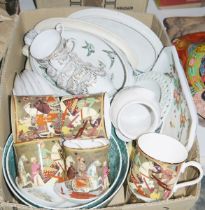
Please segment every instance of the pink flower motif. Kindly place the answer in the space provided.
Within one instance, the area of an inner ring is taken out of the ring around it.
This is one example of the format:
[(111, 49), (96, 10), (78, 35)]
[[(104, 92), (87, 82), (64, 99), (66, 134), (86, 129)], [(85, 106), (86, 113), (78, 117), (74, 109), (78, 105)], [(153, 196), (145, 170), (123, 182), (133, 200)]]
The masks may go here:
[(193, 59), (192, 57), (189, 62), (189, 65), (192, 66), (194, 65), (195, 61), (194, 57)]

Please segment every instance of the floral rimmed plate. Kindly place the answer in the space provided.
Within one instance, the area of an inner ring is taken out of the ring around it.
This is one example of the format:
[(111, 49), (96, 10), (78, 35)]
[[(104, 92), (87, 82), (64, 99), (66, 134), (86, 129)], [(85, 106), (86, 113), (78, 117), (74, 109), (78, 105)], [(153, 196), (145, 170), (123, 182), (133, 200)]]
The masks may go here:
[(110, 178), (112, 183), (109, 189), (101, 195), (96, 199), (80, 206), (76, 202), (72, 202), (57, 195), (52, 187), (44, 188), (39, 187), (32, 190), (28, 189), (23, 191), (19, 189), (15, 181), (16, 176), (16, 172), (15, 159), (13, 147), (13, 139), (11, 134), (4, 148), (2, 160), (3, 167), (3, 172), (6, 182), (8, 186), (11, 190), (14, 195), (22, 202), (27, 205), (31, 206), (47, 208), (51, 209), (66, 208), (74, 209), (77, 208), (92, 208), (98, 206), (100, 207), (106, 205), (113, 197), (118, 191), (122, 185), (126, 177), (128, 171), (129, 163), (129, 159), (126, 144), (117, 139), (116, 136), (112, 136), (111, 141), (111, 148), (109, 154), (109, 159), (112, 160), (110, 168), (111, 169)]
[(136, 77), (136, 81), (135, 85), (150, 89), (151, 90), (155, 93), (155, 95), (158, 100), (160, 104), (161, 112), (161, 118), (160, 116), (161, 123), (163, 122), (165, 117), (169, 111), (171, 104), (173, 100), (173, 96), (174, 86), (172, 78), (169, 76), (161, 73), (155, 72), (148, 72), (146, 73), (141, 74), (137, 76)]
[(124, 40), (129, 48), (132, 50), (133, 54), (137, 60), (138, 64), (135, 69), (141, 72), (145, 72), (151, 70), (159, 54), (163, 47), (162, 43), (157, 36), (151, 29), (141, 22), (133, 17), (127, 15), (120, 12), (106, 9), (96, 8), (88, 8), (90, 9), (85, 9), (72, 13), (68, 18), (79, 19), (91, 23), (92, 23), (116, 34)]

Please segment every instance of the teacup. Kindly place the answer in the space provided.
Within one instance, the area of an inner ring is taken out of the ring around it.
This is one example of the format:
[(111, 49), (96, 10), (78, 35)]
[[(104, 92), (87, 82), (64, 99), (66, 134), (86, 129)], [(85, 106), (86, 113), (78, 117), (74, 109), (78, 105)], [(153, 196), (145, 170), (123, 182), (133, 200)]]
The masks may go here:
[(62, 134), (64, 138), (69, 139), (87, 139), (106, 138), (110, 139), (111, 133), (111, 122), (109, 114), (110, 106), (110, 102), (107, 93), (99, 93), (101, 94), (83, 95), (78, 95), (66, 97), (62, 97), (61, 101), (62, 121)]
[(53, 185), (58, 182), (62, 182), (65, 181), (65, 168), (63, 150), (60, 144), (59, 139), (51, 140), (47, 140), (43, 140), (33, 141), (32, 142), (20, 143), (14, 144), (15, 158), (16, 156), (17, 173), (16, 182), (19, 188), (33, 188), (43, 186)]
[(67, 179), (66, 184), (67, 188), (71, 191), (71, 197), (76, 199), (81, 197), (83, 192), (86, 200), (86, 194), (88, 200), (91, 196), (95, 197), (99, 195), (105, 191), (109, 188), (109, 167), (108, 158), (109, 144), (110, 146), (109, 140), (105, 139), (97, 139), (95, 140), (66, 140), (63, 144), (65, 154), (67, 175)]
[(61, 24), (57, 24), (55, 29), (47, 29), (38, 33), (37, 34), (33, 39), (30, 46), (30, 52), (31, 56), (35, 58), (43, 67), (47, 68), (47, 70), (51, 75), (58, 74), (57, 70), (58, 71), (63, 69), (69, 60), (69, 58), (68, 54), (72, 51), (74, 47), (74, 43), (70, 40), (66, 40), (62, 37), (63, 27)]
[[(203, 175), (203, 171), (199, 162), (193, 161), (186, 162), (188, 155), (188, 153), (184, 145), (177, 140), (169, 136), (156, 133), (149, 133), (143, 135), (139, 137), (137, 144), (136, 152), (130, 171), (128, 178), (128, 184), (130, 189), (135, 196), (140, 199), (149, 202), (159, 200), (164, 200), (168, 199), (179, 189), (188, 186), (196, 184), (202, 179)], [(180, 175), (184, 173), (185, 169), (189, 167), (193, 167), (199, 170), (199, 175), (196, 179), (189, 181), (178, 183)]]
[(136, 86), (131, 87), (123, 89), (117, 93), (112, 102), (110, 112), (111, 120), (113, 124), (117, 131), (116, 134), (120, 133), (121, 135), (126, 137), (120, 139), (127, 141), (135, 139), (142, 134), (146, 132), (151, 132), (156, 130), (159, 125), (160, 117), (160, 106), (158, 101), (155, 96), (154, 92), (148, 89)]
[(61, 126), (60, 101), (59, 97), (51, 96), (12, 96), (11, 101), (11, 117), (13, 118), (12, 123), (12, 130), (14, 138), (14, 143), (19, 143), (31, 141), (44, 138), (50, 139), (59, 137), (61, 133)]

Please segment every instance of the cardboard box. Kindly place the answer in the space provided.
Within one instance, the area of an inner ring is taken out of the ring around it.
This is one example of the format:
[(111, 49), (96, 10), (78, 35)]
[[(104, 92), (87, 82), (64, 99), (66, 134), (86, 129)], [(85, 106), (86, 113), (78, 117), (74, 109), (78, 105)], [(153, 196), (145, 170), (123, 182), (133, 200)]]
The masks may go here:
[(85, 6), (92, 6), (108, 8), (116, 9), (125, 11), (144, 12), (147, 7), (148, 1), (146, 0), (122, 0), (57, 0), (59, 1), (53, 0), (35, 0), (35, 1), (37, 8), (47, 8), (66, 7)]
[(1, 6), (0, 9), (0, 82), (1, 84), (1, 79), (2, 69), (4, 62), (5, 54), (7, 50), (7, 47), (11, 37), (11, 35), (13, 32), (15, 21), (15, 16), (9, 16), (9, 15)]
[(155, 1), (157, 5), (160, 9), (169, 8), (169, 9), (172, 8), (178, 8), (195, 7), (200, 7), (204, 6), (204, 2), (205, 2), (204, 0), (155, 0)]
[[(24, 12), (20, 14), (18, 20), (16, 21), (15, 28), (10, 41), (2, 70), (2, 81), (0, 85), (0, 133), (0, 157), (2, 157), (3, 148), (7, 138), (11, 132), (9, 99), (11, 94), (12, 89), (15, 76), (16, 73), (24, 69), (25, 60), (26, 60), (21, 51), (24, 44), (23, 39), (24, 34), (34, 26), (38, 22), (46, 18), (53, 17), (67, 16), (73, 12), (80, 9), (79, 7), (70, 7), (72, 8), (48, 9), (42, 9), (34, 11)], [(105, 208), (107, 210), (123, 209), (136, 210), (162, 210), (166, 209), (173, 210), (187, 210), (192, 207), (198, 198), (200, 190), (200, 184), (187, 188), (182, 194), (186, 197), (181, 197), (181, 193), (175, 195), (173, 199), (166, 201), (152, 203), (148, 203), (126, 204), (125, 201), (123, 188), (117, 193), (109, 207)], [(126, 13), (138, 19), (143, 22), (153, 30), (158, 35), (165, 46), (171, 45), (160, 23), (154, 15), (150, 14), (132, 12), (128, 11)], [(0, 184), (0, 205), (1, 209), (13, 209), (14, 206), (17, 209), (32, 209), (24, 205), (19, 204), (17, 200), (13, 197), (5, 183), (1, 170), (0, 175), (1, 186)], [(189, 154), (189, 160), (198, 160), (199, 156), (199, 150), (196, 142)], [(193, 179), (197, 175), (195, 170), (190, 169), (181, 179)]]

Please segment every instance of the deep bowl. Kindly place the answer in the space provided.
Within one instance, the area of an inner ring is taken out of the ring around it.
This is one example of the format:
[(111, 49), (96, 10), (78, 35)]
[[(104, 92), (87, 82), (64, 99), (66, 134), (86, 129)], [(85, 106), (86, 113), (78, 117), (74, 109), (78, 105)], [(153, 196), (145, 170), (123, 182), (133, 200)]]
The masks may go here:
[[(110, 175), (111, 185), (109, 189), (95, 200), (83, 205), (79, 206), (73, 206), (77, 204), (70, 204), (70, 202), (65, 200), (65, 199), (55, 203), (53, 206), (51, 202), (43, 201), (39, 204), (39, 198), (32, 196), (27, 192), (20, 190), (16, 184), (15, 180), (16, 178), (16, 172), (15, 157), (13, 147), (13, 140), (12, 135), (10, 135), (4, 148), (3, 156), (2, 160), (3, 164), (3, 173), (7, 184), (13, 194), (17, 198), (23, 203), (30, 206), (47, 208), (51, 209), (71, 207), (74, 209), (77, 208), (86, 208), (103, 207), (107, 205), (118, 191), (121, 187), (126, 178), (128, 170), (129, 164), (129, 159), (126, 144), (120, 140), (113, 134), (111, 138), (111, 146), (109, 154), (110, 166), (110, 171), (111, 169)], [(59, 204), (61, 206), (58, 206), (58, 202)]]

